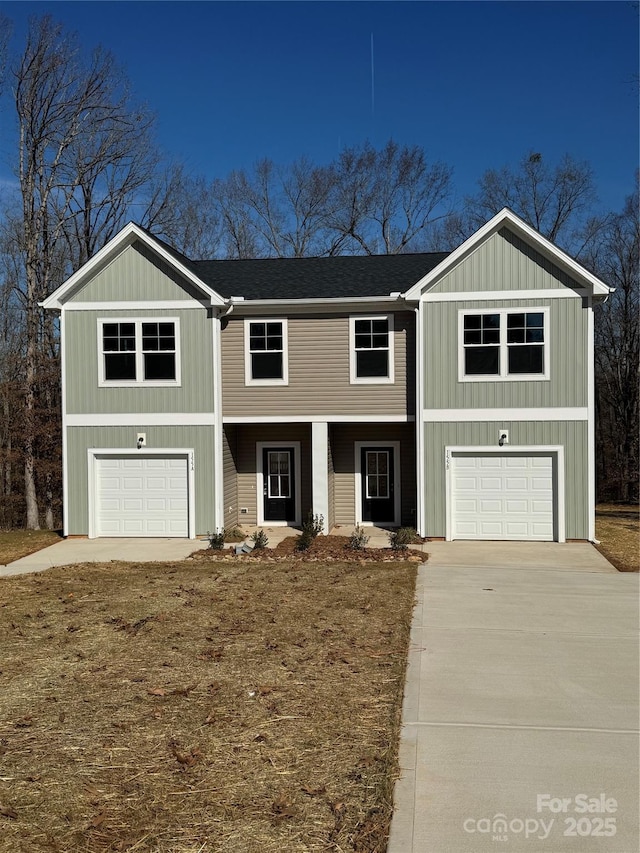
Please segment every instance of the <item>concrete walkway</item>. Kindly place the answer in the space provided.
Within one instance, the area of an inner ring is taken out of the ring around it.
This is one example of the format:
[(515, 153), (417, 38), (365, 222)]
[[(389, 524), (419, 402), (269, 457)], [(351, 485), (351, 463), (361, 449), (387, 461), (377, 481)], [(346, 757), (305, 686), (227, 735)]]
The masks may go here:
[(176, 561), (184, 559), (196, 550), (207, 547), (207, 540), (139, 538), (98, 538), (96, 539), (64, 539), (37, 552), (19, 559), (5, 566), (0, 566), (0, 577), (43, 571), (52, 567), (87, 562), (132, 561)]
[(617, 573), (589, 544), (427, 543), (431, 561), (420, 567), (404, 702), (400, 760), (402, 774), (395, 788), (395, 810), (387, 853), (480, 853), (499, 850), (511, 853), (592, 853), (635, 853), (639, 848), (638, 811), (638, 575)]

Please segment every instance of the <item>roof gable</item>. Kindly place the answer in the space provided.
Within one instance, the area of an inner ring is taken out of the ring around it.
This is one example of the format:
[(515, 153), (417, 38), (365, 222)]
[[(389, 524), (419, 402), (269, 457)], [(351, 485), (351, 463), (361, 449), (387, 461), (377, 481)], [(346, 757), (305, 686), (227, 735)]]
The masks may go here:
[(434, 288), (439, 280), (465, 260), (483, 244), (502, 229), (506, 229), (549, 261), (579, 286), (587, 289), (595, 296), (604, 297), (610, 293), (610, 288), (596, 276), (528, 225), (509, 209), (504, 208), (441, 262), (424, 276), (404, 294), (408, 301), (418, 301), (422, 295)]
[(196, 274), (188, 260), (175, 251), (169, 251), (167, 245), (152, 236), (144, 229), (134, 223), (129, 223), (98, 252), (48, 297), (41, 303), (44, 308), (61, 308), (93, 277), (119, 256), (127, 248), (138, 241), (149, 251), (158, 257), (188, 283), (193, 294), (199, 295), (205, 305), (224, 305), (224, 299)]

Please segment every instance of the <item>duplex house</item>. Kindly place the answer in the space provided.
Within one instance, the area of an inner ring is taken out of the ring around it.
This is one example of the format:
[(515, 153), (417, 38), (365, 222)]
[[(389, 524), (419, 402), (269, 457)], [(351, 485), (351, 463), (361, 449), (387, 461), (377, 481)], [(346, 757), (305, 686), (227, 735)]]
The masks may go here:
[(323, 516), (326, 533), (337, 525), (415, 526), (421, 535), (437, 538), (536, 540), (593, 539), (595, 506), (593, 308), (610, 293), (606, 285), (505, 208), (452, 253), (258, 260), (191, 260), (131, 222), (42, 304), (60, 312), (62, 362), (64, 535), (189, 537), (228, 525), (298, 525), (310, 511)]

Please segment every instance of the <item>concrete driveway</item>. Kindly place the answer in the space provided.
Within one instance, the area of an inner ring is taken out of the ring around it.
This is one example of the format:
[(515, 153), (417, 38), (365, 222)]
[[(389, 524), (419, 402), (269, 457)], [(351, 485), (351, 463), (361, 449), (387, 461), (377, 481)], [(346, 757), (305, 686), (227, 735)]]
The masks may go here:
[(521, 543), (464, 543), (427, 543), (433, 559), (420, 568), (404, 703), (400, 761), (402, 773), (395, 790), (395, 810), (387, 853), (481, 853), (485, 851), (635, 853), (639, 848), (638, 809), (638, 575), (617, 573), (592, 546)]
[(171, 561), (184, 559), (196, 550), (207, 547), (208, 541), (171, 538), (160, 539), (152, 538), (98, 538), (94, 539), (64, 539), (35, 553), (15, 561), (6, 566), (0, 566), (0, 577), (43, 571), (51, 567), (86, 562), (133, 561)]

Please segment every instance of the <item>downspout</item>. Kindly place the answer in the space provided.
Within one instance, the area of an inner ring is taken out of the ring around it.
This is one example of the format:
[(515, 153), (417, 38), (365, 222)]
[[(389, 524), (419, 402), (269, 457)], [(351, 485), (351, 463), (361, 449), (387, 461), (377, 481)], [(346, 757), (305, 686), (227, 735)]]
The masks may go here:
[(414, 310), (415, 317), (416, 355), (415, 378), (416, 384), (416, 409), (415, 416), (416, 440), (416, 528), (419, 536), (425, 536), (425, 525), (426, 527), (424, 484), (425, 478), (423, 452), (424, 440), (423, 407), (423, 384), (424, 376), (423, 353), (423, 340), (421, 320), (421, 301)]
[(229, 300), (227, 309), (224, 313), (216, 315), (214, 319), (213, 350), (213, 368), (215, 419), (214, 445), (215, 471), (214, 477), (215, 487), (214, 514), (214, 530), (223, 529), (225, 520), (224, 509), (223, 442), (223, 418), (221, 333), (222, 329), (222, 319), (233, 313), (234, 307), (233, 301)]

